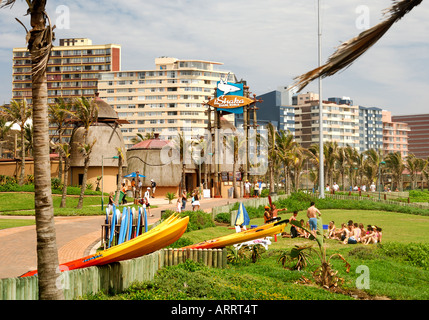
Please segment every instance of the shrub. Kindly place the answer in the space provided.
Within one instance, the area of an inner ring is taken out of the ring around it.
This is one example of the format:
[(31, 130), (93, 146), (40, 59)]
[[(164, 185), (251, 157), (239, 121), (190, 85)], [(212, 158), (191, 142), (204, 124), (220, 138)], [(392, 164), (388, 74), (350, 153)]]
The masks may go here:
[(226, 223), (230, 224), (231, 222), (231, 220), (230, 213), (218, 213), (214, 219), (214, 220), (220, 223)]
[(385, 256), (391, 257), (400, 261), (405, 261), (409, 263), (414, 266), (420, 267), (426, 270), (429, 270), (429, 244), (423, 243), (409, 243), (407, 244), (394, 242), (390, 242), (380, 245), (379, 244), (379, 249)]
[[(197, 211), (185, 211), (180, 213), (180, 217), (190, 216), (189, 217), (189, 221), (188, 226), (186, 232), (203, 229), (211, 227), (215, 227), (214, 221), (212, 220), (210, 215), (204, 212), (204, 211), (199, 210)], [(164, 216), (162, 216), (166, 218), (175, 213), (175, 212), (171, 210), (166, 210), (166, 212)]]

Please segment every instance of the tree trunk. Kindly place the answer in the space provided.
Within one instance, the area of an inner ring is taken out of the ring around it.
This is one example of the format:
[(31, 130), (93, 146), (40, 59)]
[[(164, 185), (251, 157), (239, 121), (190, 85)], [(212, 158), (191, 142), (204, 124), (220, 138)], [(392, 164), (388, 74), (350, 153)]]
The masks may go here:
[(82, 183), (81, 187), (81, 191), (76, 209), (81, 209), (83, 206), (83, 201), (84, 195), (86, 188), (87, 179), (89, 164), (90, 159), (90, 155), (88, 154), (85, 155), (84, 164), (84, 169)]
[[(46, 22), (44, 13), (45, 9), (46, 1), (33, 1), (31, 13), (31, 25), (33, 29), (30, 32), (29, 48), (31, 53), (33, 77), (32, 78), (32, 89), (34, 140), (34, 173), (35, 195), (35, 213), (37, 240), (37, 259), (39, 294), (39, 299), (45, 300), (64, 299), (62, 288), (57, 285), (58, 273), (58, 253), (57, 248), (51, 185), (51, 178), (49, 148), (49, 134), (46, 69), (36, 74), (37, 66), (41, 54), (38, 47), (34, 46), (39, 35), (45, 28)], [(48, 43), (38, 42), (43, 47), (47, 47), (51, 45), (53, 39), (48, 39)]]
[[(25, 176), (25, 155), (26, 157), (25, 148), (25, 135), (24, 137), (25, 132), (23, 126), (21, 129), (21, 152), (21, 169), (19, 181), (19, 185), (23, 186), (22, 185), (24, 184)], [(48, 153), (49, 155), (49, 152)]]
[[(120, 193), (121, 191), (122, 175), (122, 157), (119, 153), (118, 166), (118, 178), (117, 189), (115, 199), (115, 204), (116, 202), (119, 206)], [(125, 198), (125, 195), (124, 196)]]
[(66, 155), (65, 159), (64, 176), (64, 180), (62, 193), (62, 197), (61, 201), (60, 208), (65, 208), (66, 206), (67, 191), (68, 179), (68, 172), (70, 167), (69, 160)]

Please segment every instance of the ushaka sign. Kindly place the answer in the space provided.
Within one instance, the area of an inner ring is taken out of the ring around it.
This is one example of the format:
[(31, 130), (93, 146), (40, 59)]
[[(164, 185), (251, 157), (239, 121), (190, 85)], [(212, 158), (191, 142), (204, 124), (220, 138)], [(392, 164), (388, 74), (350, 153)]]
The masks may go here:
[(225, 80), (221, 79), (217, 85), (217, 97), (209, 101), (208, 104), (213, 107), (218, 109), (233, 113), (243, 113), (243, 107), (250, 104), (254, 102), (254, 101), (250, 99), (243, 96), (243, 83), (230, 83)]

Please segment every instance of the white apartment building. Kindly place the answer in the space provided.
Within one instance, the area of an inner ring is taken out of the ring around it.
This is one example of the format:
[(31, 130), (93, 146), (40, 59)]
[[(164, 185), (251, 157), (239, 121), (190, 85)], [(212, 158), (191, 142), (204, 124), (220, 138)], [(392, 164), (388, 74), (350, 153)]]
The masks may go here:
[(126, 147), (129, 148), (134, 144), (130, 141), (139, 133), (143, 135), (147, 133), (178, 132), (190, 132), (195, 136), (207, 128), (207, 107), (205, 103), (212, 99), (218, 80), (227, 78), (231, 82), (235, 82), (235, 75), (227, 71), (218, 69), (223, 63), (198, 60), (181, 60), (170, 57), (155, 58), (155, 68), (150, 70), (143, 70), (108, 72), (100, 73), (98, 84), (99, 97), (110, 104), (118, 114), (119, 118), (128, 120), (130, 124), (124, 124), (121, 129), (124, 137)]
[[(348, 145), (359, 150), (359, 106), (347, 104), (338, 104), (333, 101), (323, 101), (323, 141), (326, 142), (330, 141), (337, 142), (340, 147)], [(307, 148), (314, 144), (319, 143), (319, 98), (317, 94), (309, 93), (297, 96), (297, 104), (295, 107), (295, 135), (296, 139), (302, 146)]]

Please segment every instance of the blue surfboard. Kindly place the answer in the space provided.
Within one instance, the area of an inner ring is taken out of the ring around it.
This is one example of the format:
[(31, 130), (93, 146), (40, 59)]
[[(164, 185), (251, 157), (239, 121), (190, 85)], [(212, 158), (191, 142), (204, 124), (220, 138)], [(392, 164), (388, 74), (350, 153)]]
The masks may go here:
[(120, 244), (124, 242), (127, 231), (128, 216), (128, 212), (127, 208), (123, 208), (120, 230), (119, 235), (118, 244)]
[(128, 213), (128, 230), (127, 234), (126, 241), (130, 240), (132, 235), (133, 218), (133, 213), (131, 208), (129, 208)]
[(116, 212), (117, 210), (115, 206), (113, 206), (112, 213), (111, 223), (110, 228), (110, 235), (109, 239), (108, 248), (110, 248), (113, 242), (114, 235), (115, 231), (116, 219)]
[(146, 208), (142, 208), (144, 209), (144, 220), (145, 232), (149, 231), (148, 230), (147, 215)]
[(136, 233), (136, 237), (139, 236), (140, 229), (141, 219), (141, 209), (139, 206), (138, 211), (137, 224)]

